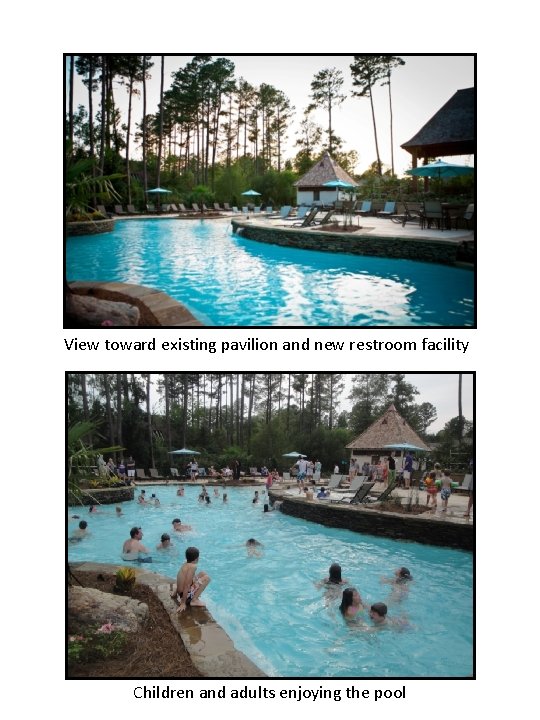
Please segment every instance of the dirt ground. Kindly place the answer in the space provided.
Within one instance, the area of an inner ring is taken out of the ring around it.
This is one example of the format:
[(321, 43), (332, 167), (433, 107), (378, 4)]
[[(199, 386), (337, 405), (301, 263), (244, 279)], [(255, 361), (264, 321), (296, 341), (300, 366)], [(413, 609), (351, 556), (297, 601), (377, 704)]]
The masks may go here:
[[(99, 660), (89, 663), (74, 663), (68, 665), (67, 678), (192, 678), (203, 677), (195, 667), (180, 638), (172, 626), (169, 617), (152, 591), (136, 583), (130, 596), (147, 604), (149, 608), (149, 618), (140, 632), (128, 634), (128, 640), (120, 656)], [(73, 575), (85, 587), (91, 587), (106, 592), (111, 592), (115, 581), (113, 575), (86, 572), (75, 570)], [(77, 634), (80, 628), (68, 627), (68, 635)], [(72, 579), (73, 586), (78, 584)]]

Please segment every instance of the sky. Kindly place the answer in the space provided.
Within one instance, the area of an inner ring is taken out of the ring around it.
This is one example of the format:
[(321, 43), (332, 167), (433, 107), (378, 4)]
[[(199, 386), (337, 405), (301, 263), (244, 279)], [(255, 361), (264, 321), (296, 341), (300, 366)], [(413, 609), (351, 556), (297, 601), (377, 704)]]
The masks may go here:
[[(304, 110), (310, 102), (310, 86), (314, 75), (322, 69), (336, 68), (342, 71), (345, 79), (343, 91), (348, 97), (340, 106), (333, 109), (333, 132), (343, 139), (345, 150), (356, 150), (359, 156), (356, 172), (361, 174), (376, 158), (371, 110), (369, 99), (351, 97), (352, 84), (350, 74), (351, 55), (215, 55), (229, 58), (235, 63), (235, 78), (242, 77), (253, 85), (269, 84), (284, 92), (296, 109), (285, 151), (285, 158), (293, 158), (298, 149), (294, 146), (299, 123), (302, 119)], [(392, 77), (392, 91), (395, 171), (400, 176), (410, 165), (410, 154), (398, 147), (410, 139), (452, 96), (457, 90), (475, 86), (475, 64), (473, 55), (400, 55), (406, 64), (394, 70)], [(389, 104), (387, 87), (376, 87), (373, 94), (380, 153), (383, 164), (390, 168)], [(159, 99), (160, 56), (153, 56), (152, 78), (147, 84), (147, 112), (156, 112)], [(193, 56), (167, 55), (165, 59), (165, 90), (170, 86), (172, 72), (185, 65)], [(75, 90), (75, 108), (79, 104), (87, 105), (87, 90), (78, 78)], [(117, 85), (115, 89), (115, 100), (121, 109), (127, 113), (127, 92)], [(320, 109), (313, 114), (313, 120), (326, 129), (328, 120), (327, 111)], [(140, 119), (142, 112), (142, 98), (134, 98), (134, 117)], [(474, 165), (473, 156), (453, 157), (452, 162)], [(97, 92), (94, 106), (98, 108), (99, 96)]]

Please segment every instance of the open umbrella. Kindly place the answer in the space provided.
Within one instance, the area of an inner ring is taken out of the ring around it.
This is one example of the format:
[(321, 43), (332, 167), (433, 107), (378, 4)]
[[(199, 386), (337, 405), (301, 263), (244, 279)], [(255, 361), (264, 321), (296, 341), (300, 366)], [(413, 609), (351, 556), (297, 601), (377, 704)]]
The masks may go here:
[(300, 457), (308, 457), (305, 455), (301, 454), (301, 453), (293, 451), (283, 455), (283, 457), (297, 458)]
[(323, 184), (324, 187), (333, 188), (337, 189), (336, 202), (339, 198), (339, 189), (352, 189), (356, 187), (355, 185), (348, 182), (336, 179), (337, 180), (332, 180), (327, 182)]
[[(148, 190), (147, 189), (147, 194), (153, 193), (154, 194), (159, 198), (161, 195), (166, 194), (172, 194), (172, 191), (169, 190), (164, 188), (158, 187)], [(158, 205), (159, 207), (159, 202)]]
[(451, 178), (474, 173), (474, 167), (449, 163), (445, 162), (439, 159), (437, 161), (415, 168), (410, 169), (404, 172), (410, 175), (424, 177), (430, 177), (439, 179)]
[(171, 451), (167, 454), (178, 455), (200, 455), (201, 453), (197, 451), (185, 448), (182, 448), (182, 449)]
[(245, 196), (259, 196), (262, 194), (254, 190), (251, 189), (242, 193), (241, 194)]
[(425, 452), (425, 449), (406, 442), (401, 443), (397, 443), (384, 445), (383, 447), (389, 449), (403, 450), (416, 451), (420, 451)]

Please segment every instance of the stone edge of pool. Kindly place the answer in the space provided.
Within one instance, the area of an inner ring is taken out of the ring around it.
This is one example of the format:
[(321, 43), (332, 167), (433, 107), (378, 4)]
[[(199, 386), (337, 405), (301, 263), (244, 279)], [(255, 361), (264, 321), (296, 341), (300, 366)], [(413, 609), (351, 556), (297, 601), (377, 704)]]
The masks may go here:
[(462, 263), (458, 257), (459, 252), (463, 244), (463, 239), (458, 240), (442, 238), (438, 239), (401, 236), (379, 236), (371, 232), (337, 233), (308, 229), (298, 229), (275, 227), (268, 227), (232, 219), (231, 224), (234, 232), (247, 239), (265, 243), (295, 248), (327, 252), (404, 259), (463, 267), (473, 269), (473, 265), (469, 263)]
[(315, 501), (308, 501), (302, 497), (288, 496), (281, 490), (277, 491), (273, 489), (268, 492), (272, 501), (281, 500), (280, 512), (322, 525), (370, 535), (380, 536), (401, 541), (408, 541), (474, 552), (475, 540), (475, 526), (471, 524), (453, 523), (450, 518), (442, 520), (420, 515), (407, 515), (364, 508), (360, 505), (354, 505)]
[[(230, 637), (205, 608), (191, 608), (180, 615), (176, 612), (177, 606), (171, 598), (170, 593), (175, 580), (169, 577), (137, 568), (137, 583), (146, 586), (157, 598), (169, 616), (172, 626), (180, 637), (194, 665), (205, 678), (231, 678), (236, 677), (246, 679), (268, 677), (246, 655), (236, 649)], [(89, 562), (70, 563), (71, 569), (91, 572), (114, 573), (123, 565)]]
[(162, 291), (149, 287), (129, 283), (117, 282), (74, 281), (69, 283), (69, 288), (74, 294), (92, 297), (117, 302), (125, 302), (136, 306), (140, 312), (139, 326), (198, 327), (204, 326), (186, 307)]

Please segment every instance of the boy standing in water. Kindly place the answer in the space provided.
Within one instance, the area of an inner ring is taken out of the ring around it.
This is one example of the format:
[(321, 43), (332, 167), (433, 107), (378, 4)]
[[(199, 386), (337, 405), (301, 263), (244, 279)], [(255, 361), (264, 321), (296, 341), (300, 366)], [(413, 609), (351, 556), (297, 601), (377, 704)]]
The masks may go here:
[(197, 566), (199, 555), (199, 550), (194, 547), (188, 547), (185, 553), (186, 561), (181, 567), (178, 573), (177, 578), (176, 589), (171, 596), (173, 599), (177, 596), (180, 602), (177, 612), (179, 613), (185, 610), (187, 606), (200, 607), (206, 607), (198, 598), (210, 582), (209, 576), (203, 572), (196, 573)]

